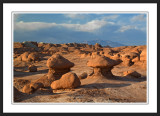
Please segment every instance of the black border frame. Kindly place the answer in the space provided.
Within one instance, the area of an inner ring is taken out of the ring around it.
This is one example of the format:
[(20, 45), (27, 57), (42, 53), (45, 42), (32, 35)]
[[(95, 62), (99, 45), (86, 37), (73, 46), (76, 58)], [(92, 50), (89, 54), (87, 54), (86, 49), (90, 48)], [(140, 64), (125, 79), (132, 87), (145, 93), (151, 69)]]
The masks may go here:
[[(65, 4), (70, 3), (157, 3), (157, 37), (158, 38), (160, 37), (159, 31), (158, 31), (160, 27), (160, 23), (158, 21), (160, 21), (160, 17), (159, 19), (160, 13), (160, 0), (106, 0), (108, 1), (102, 0), (97, 0), (93, 1), (89, 0), (76, 0), (76, 2), (72, 0), (22, 0), (24, 1), (20, 0), (3, 0), (2, 2), (1, 0), (0, 7), (1, 10), (0, 15), (0, 24), (1, 34), (0, 32), (1, 40), (0, 38), (1, 42), (0, 41), (1, 45), (1, 52), (3, 55), (3, 38), (2, 40), (3, 36), (3, 3), (67, 3)], [(3, 78), (5, 78), (6, 77), (1, 77), (0, 86), (1, 86), (0, 89), (1, 89), (0, 91), (2, 92), (0, 96), (0, 103), (1, 105), (0, 110), (0, 114), (3, 115), (7, 116), (11, 114), (12, 113), (3, 113)], [(158, 79), (157, 77), (157, 109), (157, 113), (148, 113), (143, 115), (147, 116), (145, 115), (150, 116), (148, 115), (154, 116), (158, 116), (159, 113), (158, 108), (158, 104), (159, 102), (158, 97), (159, 99), (158, 90)], [(3, 76), (3, 57), (1, 57), (1, 73)], [(23, 115), (25, 114), (19, 113), (13, 113), (17, 116), (19, 115)], [(119, 114), (128, 116), (128, 113), (123, 114), (121, 113)], [(157, 38), (157, 47), (158, 47), (158, 39)], [(53, 114), (47, 113), (47, 115), (51, 115)], [(27, 115), (32, 115), (29, 113), (27, 113)], [(44, 115), (44, 113), (41, 113), (41, 115)], [(135, 115), (137, 115), (137, 113), (132, 114)], [(139, 113), (139, 115), (142, 115), (142, 113)], [(157, 56), (158, 54), (158, 49), (157, 50)], [(157, 70), (157, 74), (158, 72), (158, 70), (156, 69), (154, 70)], [(34, 115), (35, 115), (35, 113), (31, 114)], [(158, 73), (157, 75), (157, 76), (158, 77)], [(93, 113), (96, 114), (98, 113)], [(158, 55), (157, 58), (158, 59)], [(157, 61), (158, 64), (158, 60)]]

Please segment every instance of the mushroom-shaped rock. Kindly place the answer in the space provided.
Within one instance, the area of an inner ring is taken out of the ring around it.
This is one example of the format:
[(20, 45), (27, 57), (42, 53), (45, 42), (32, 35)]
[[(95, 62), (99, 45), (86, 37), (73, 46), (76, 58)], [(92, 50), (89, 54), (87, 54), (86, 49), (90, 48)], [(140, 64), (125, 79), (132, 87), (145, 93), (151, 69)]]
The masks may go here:
[(98, 77), (112, 78), (113, 76), (112, 72), (111, 71), (113, 68), (113, 66), (117, 65), (121, 62), (119, 61), (113, 60), (107, 57), (103, 56), (98, 56), (97, 54), (97, 57), (93, 58), (92, 58), (87, 62), (87, 66), (92, 67), (93, 67), (93, 73), (88, 77), (100, 78)]
[(53, 89), (68, 89), (75, 88), (79, 86), (80, 86), (81, 83), (79, 79), (75, 73), (70, 72), (68, 73), (67, 73), (63, 75), (62, 76), (60, 79), (52, 82), (51, 87)]
[(64, 74), (70, 71), (70, 68), (74, 66), (74, 63), (71, 62), (65, 58), (58, 54), (54, 54), (56, 55), (52, 55), (47, 61), (47, 66), (49, 67), (48, 78), (53, 78), (53, 80), (57, 80), (58, 79)]

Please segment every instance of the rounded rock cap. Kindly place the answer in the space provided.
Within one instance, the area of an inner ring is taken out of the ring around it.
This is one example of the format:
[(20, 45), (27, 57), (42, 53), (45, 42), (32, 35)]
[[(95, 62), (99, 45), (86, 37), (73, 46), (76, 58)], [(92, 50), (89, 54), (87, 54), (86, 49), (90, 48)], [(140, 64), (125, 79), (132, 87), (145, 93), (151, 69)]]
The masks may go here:
[(54, 54), (56, 55), (52, 55), (47, 61), (47, 65), (49, 68), (56, 69), (66, 69), (70, 68), (74, 66), (74, 63), (71, 62), (62, 56), (58, 54)]
[(119, 62), (111, 59), (107, 57), (103, 56), (101, 56), (97, 55), (96, 57), (92, 58), (87, 62), (87, 66), (95, 68), (102, 68), (106, 67), (107, 68), (112, 67), (119, 64)]

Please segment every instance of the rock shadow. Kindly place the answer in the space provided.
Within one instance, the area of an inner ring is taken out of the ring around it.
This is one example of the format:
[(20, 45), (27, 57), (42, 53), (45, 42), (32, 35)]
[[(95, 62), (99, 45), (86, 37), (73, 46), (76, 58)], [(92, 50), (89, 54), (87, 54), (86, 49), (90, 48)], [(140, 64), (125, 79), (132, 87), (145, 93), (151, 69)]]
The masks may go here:
[(115, 76), (112, 80), (126, 81), (137, 82), (141, 82), (146, 81), (146, 77), (145, 76), (138, 78), (133, 78), (129, 76), (125, 76), (123, 77), (119, 76)]
[(45, 70), (39, 70), (36, 72), (29, 72), (15, 71), (13, 73), (14, 78), (15, 76), (18, 77), (23, 77), (33, 75), (40, 74), (44, 74), (48, 73), (48, 69), (43, 69)]
[(123, 84), (125, 83), (120, 84), (116, 84), (104, 83), (93, 83), (91, 84), (83, 85), (80, 87), (78, 88), (94, 88), (99, 89), (112, 88), (116, 88), (123, 87), (131, 85), (132, 84), (127, 83), (129, 84)]

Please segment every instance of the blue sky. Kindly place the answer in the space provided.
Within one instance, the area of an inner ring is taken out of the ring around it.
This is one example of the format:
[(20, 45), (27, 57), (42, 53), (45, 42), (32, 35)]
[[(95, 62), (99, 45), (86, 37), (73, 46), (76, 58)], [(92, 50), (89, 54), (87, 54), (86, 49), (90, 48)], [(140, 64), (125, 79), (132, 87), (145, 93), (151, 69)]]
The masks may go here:
[(147, 31), (146, 18), (146, 14), (142, 13), (129, 13), (95, 13), (77, 13), (75, 12), (71, 13), (53, 13), (49, 14), (45, 13), (44, 14), (40, 13), (35, 14), (37, 13), (28, 14), (30, 13), (20, 14), (14, 14), (14, 42), (33, 41), (49, 43), (60, 43), (81, 42), (100, 39), (101, 40), (109, 40), (115, 42), (116, 42), (127, 45), (145, 45), (147, 37), (146, 38)]

